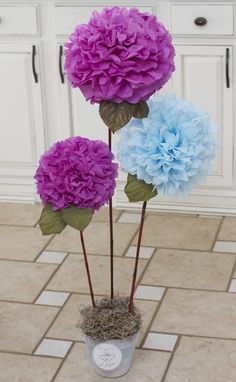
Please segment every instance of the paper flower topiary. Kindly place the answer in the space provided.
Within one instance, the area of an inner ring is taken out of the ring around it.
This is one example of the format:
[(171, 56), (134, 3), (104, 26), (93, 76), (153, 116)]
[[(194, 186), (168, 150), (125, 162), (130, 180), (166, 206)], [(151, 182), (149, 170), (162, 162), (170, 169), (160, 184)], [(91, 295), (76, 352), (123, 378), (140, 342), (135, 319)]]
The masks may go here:
[(214, 126), (210, 123), (208, 113), (190, 101), (178, 99), (173, 95), (166, 95), (168, 96), (154, 97), (148, 102), (149, 110), (148, 117), (143, 119), (132, 119), (119, 133), (120, 140), (118, 144), (118, 159), (123, 169), (131, 175), (135, 175), (148, 184), (152, 184), (157, 191), (163, 194), (171, 196), (178, 195), (186, 195), (191, 189), (193, 184), (202, 182), (211, 169), (210, 163), (214, 156), (216, 147), (214, 136)]
[(134, 8), (129, 10), (125, 8), (114, 7), (105, 8), (99, 13), (95, 11), (87, 24), (78, 25), (65, 46), (65, 71), (72, 87), (79, 87), (86, 99), (94, 103), (99, 103), (106, 99), (116, 103), (127, 101), (132, 104), (148, 99), (155, 91), (160, 89), (170, 78), (174, 69), (174, 50), (171, 36), (162, 24), (158, 22), (155, 16), (148, 13), (143, 13)]
[(35, 177), (37, 185), (37, 191), (41, 199), (44, 204), (50, 203), (53, 207), (53, 211), (66, 208), (72, 205), (76, 207), (98, 209), (105, 204), (114, 193), (115, 185), (115, 178), (117, 175), (117, 164), (112, 162), (114, 156), (109, 149), (108, 145), (103, 142), (80, 137), (72, 137), (63, 141), (55, 143), (41, 158)]

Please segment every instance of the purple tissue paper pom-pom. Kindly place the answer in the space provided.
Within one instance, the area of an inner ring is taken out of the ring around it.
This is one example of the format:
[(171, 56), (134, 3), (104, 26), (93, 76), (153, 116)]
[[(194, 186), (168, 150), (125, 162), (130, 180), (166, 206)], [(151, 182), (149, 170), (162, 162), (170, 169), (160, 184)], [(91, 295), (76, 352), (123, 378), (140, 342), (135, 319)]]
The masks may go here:
[(112, 162), (114, 157), (106, 143), (98, 140), (90, 140), (79, 136), (77, 137), (72, 137), (56, 143), (42, 156), (35, 176), (37, 187), (37, 191), (41, 199), (44, 204), (49, 203), (53, 204), (53, 210), (57, 210), (68, 207), (72, 205), (81, 208), (89, 208), (98, 209), (105, 204), (114, 193), (115, 187), (115, 177), (117, 177), (117, 171), (118, 165)]
[(161, 88), (170, 78), (175, 69), (174, 58), (175, 53), (170, 34), (154, 15), (140, 12), (137, 8), (128, 9), (121, 7), (103, 8), (100, 13), (94, 11), (90, 20), (87, 24), (78, 25), (65, 46), (65, 71), (72, 87), (79, 87), (86, 99), (93, 103), (99, 103), (104, 100), (108, 100), (118, 103), (125, 101), (134, 104), (148, 99), (153, 93)]

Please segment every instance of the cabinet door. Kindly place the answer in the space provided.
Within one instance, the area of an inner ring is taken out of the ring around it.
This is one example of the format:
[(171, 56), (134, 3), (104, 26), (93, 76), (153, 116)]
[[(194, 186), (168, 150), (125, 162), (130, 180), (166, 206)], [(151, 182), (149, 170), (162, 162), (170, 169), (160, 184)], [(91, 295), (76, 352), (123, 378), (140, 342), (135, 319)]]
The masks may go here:
[[(208, 177), (207, 185), (215, 187), (231, 187), (233, 182), (233, 80), (232, 76), (233, 50), (231, 46), (198, 46), (176, 45), (176, 71), (173, 77), (173, 90), (179, 96), (194, 101), (208, 110), (211, 117), (212, 122), (218, 126), (216, 133), (218, 148), (217, 155), (214, 161), (214, 171), (212, 175)], [(228, 66), (229, 82), (227, 85), (226, 76), (227, 65)], [(228, 65), (227, 62), (227, 53), (228, 55)]]
[(76, 136), (78, 135), (92, 139), (100, 139), (106, 142), (107, 141), (108, 129), (99, 116), (99, 105), (95, 104), (91, 105), (89, 101), (88, 103), (85, 99), (79, 88), (71, 88), (63, 71), (64, 61), (63, 44), (59, 44), (58, 49), (59, 71), (58, 70), (59, 92), (60, 98), (61, 132), (61, 139), (67, 138), (69, 136)]
[[(35, 188), (33, 178), (39, 157), (45, 149), (44, 138), (44, 133), (42, 113), (42, 104), (39, 73), (37, 73), (38, 69), (38, 56), (39, 48), (36, 44), (34, 53), (32, 44), (10, 43), (0, 43), (0, 103), (1, 107), (0, 120), (0, 199), (22, 200), (34, 200), (35, 194)], [(35, 64), (35, 71), (33, 72), (33, 64)]]

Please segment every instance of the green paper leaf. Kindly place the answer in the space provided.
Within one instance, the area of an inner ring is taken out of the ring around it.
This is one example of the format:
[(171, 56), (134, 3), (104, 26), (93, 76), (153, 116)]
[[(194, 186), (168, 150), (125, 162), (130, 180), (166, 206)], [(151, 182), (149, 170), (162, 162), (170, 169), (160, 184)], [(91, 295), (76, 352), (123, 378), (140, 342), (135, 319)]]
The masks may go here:
[(133, 117), (141, 119), (147, 117), (149, 112), (149, 108), (146, 101), (140, 101), (135, 105), (135, 109), (133, 115)]
[(130, 202), (148, 201), (149, 200), (154, 197), (158, 194), (157, 190), (154, 190), (154, 188), (152, 184), (148, 184), (143, 180), (139, 180), (136, 175), (134, 175), (128, 174), (127, 181), (127, 183), (125, 187), (125, 192)]
[(93, 216), (93, 209), (89, 208), (79, 208), (72, 206), (61, 210), (61, 214), (64, 221), (70, 226), (80, 231), (83, 231), (89, 224)]
[(43, 234), (44, 235), (48, 235), (56, 233), (60, 233), (66, 227), (66, 223), (63, 220), (61, 216), (61, 211), (53, 211), (52, 206), (51, 204), (46, 204), (43, 209), (40, 217), (39, 224), (41, 230)]
[(113, 133), (115, 132), (124, 126), (129, 122), (133, 115), (135, 108), (136, 105), (131, 104), (125, 101), (121, 103), (118, 104), (110, 101), (104, 101), (100, 104), (99, 108), (99, 112), (101, 117), (104, 122), (110, 129)]

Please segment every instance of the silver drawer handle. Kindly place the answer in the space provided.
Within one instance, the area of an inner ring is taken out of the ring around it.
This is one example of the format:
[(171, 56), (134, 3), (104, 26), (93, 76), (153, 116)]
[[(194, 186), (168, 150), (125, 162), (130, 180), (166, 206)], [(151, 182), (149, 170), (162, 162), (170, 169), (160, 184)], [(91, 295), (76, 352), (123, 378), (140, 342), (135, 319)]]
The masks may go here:
[(207, 19), (204, 17), (197, 17), (196, 19), (195, 17), (194, 23), (198, 26), (203, 26), (207, 24)]

